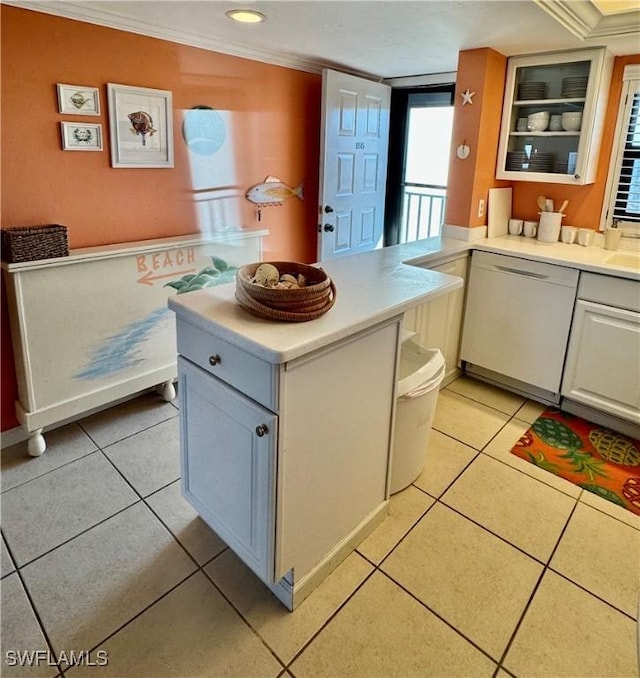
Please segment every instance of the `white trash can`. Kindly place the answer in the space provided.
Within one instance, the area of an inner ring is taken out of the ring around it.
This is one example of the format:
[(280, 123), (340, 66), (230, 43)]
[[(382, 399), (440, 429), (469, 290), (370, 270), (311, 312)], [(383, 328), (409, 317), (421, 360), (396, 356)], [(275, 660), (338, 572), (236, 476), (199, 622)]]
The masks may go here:
[(397, 404), (390, 486), (390, 493), (395, 493), (409, 486), (420, 474), (425, 466), (428, 441), (435, 413), (439, 389), (445, 374), (445, 361), (440, 349), (427, 349), (410, 340), (402, 343), (400, 360), (400, 372), (397, 390)]

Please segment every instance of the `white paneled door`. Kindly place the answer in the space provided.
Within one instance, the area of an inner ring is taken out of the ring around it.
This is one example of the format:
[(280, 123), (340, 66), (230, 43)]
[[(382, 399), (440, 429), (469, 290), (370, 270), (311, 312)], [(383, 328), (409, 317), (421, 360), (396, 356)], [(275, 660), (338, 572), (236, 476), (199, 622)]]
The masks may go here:
[(324, 260), (382, 247), (389, 129), (390, 86), (326, 69), (323, 75), (321, 158), (320, 169), (320, 200), (318, 240), (318, 260)]

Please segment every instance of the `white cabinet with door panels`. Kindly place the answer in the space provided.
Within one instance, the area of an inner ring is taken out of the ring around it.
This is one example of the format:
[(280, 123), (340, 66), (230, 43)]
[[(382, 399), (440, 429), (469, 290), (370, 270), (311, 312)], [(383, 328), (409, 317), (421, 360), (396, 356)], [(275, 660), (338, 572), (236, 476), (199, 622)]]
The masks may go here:
[(397, 354), (401, 320), (399, 316), (282, 364), (271, 364), (233, 344), (178, 317), (179, 387), (180, 398), (183, 494), (203, 519), (291, 610), (387, 515), (387, 476), (394, 407)]
[[(635, 436), (640, 432), (640, 282), (587, 273), (582, 273), (579, 286), (562, 385), (563, 408), (572, 409), (572, 402), (593, 409), (605, 413), (636, 426), (628, 431)], [(622, 430), (619, 425), (615, 430)]]

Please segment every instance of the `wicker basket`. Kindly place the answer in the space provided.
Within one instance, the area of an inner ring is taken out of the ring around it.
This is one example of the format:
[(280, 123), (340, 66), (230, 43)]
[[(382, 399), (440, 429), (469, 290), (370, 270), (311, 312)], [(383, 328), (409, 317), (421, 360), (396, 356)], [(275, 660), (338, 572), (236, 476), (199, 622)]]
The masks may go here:
[[(258, 262), (241, 267), (236, 274), (236, 299), (241, 306), (253, 314), (266, 319), (294, 322), (301, 322), (315, 319), (327, 312), (335, 304), (336, 290), (334, 283), (322, 269), (296, 262)], [(251, 282), (256, 270), (261, 263), (271, 263), (282, 273), (295, 275), (303, 274), (308, 282), (305, 287), (296, 289), (281, 289), (267, 288)]]
[(1, 237), (2, 259), (10, 263), (16, 263), (67, 256), (69, 255), (67, 230), (66, 226), (53, 224), (29, 227), (11, 227), (1, 230)]

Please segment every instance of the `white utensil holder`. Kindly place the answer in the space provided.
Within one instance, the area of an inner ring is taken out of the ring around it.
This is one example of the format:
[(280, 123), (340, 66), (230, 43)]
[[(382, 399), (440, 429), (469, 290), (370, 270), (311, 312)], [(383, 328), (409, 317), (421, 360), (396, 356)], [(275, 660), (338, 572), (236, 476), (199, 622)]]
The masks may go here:
[(558, 242), (560, 236), (561, 222), (564, 214), (560, 212), (545, 212), (540, 212), (540, 218), (538, 226), (538, 241), (551, 243)]

